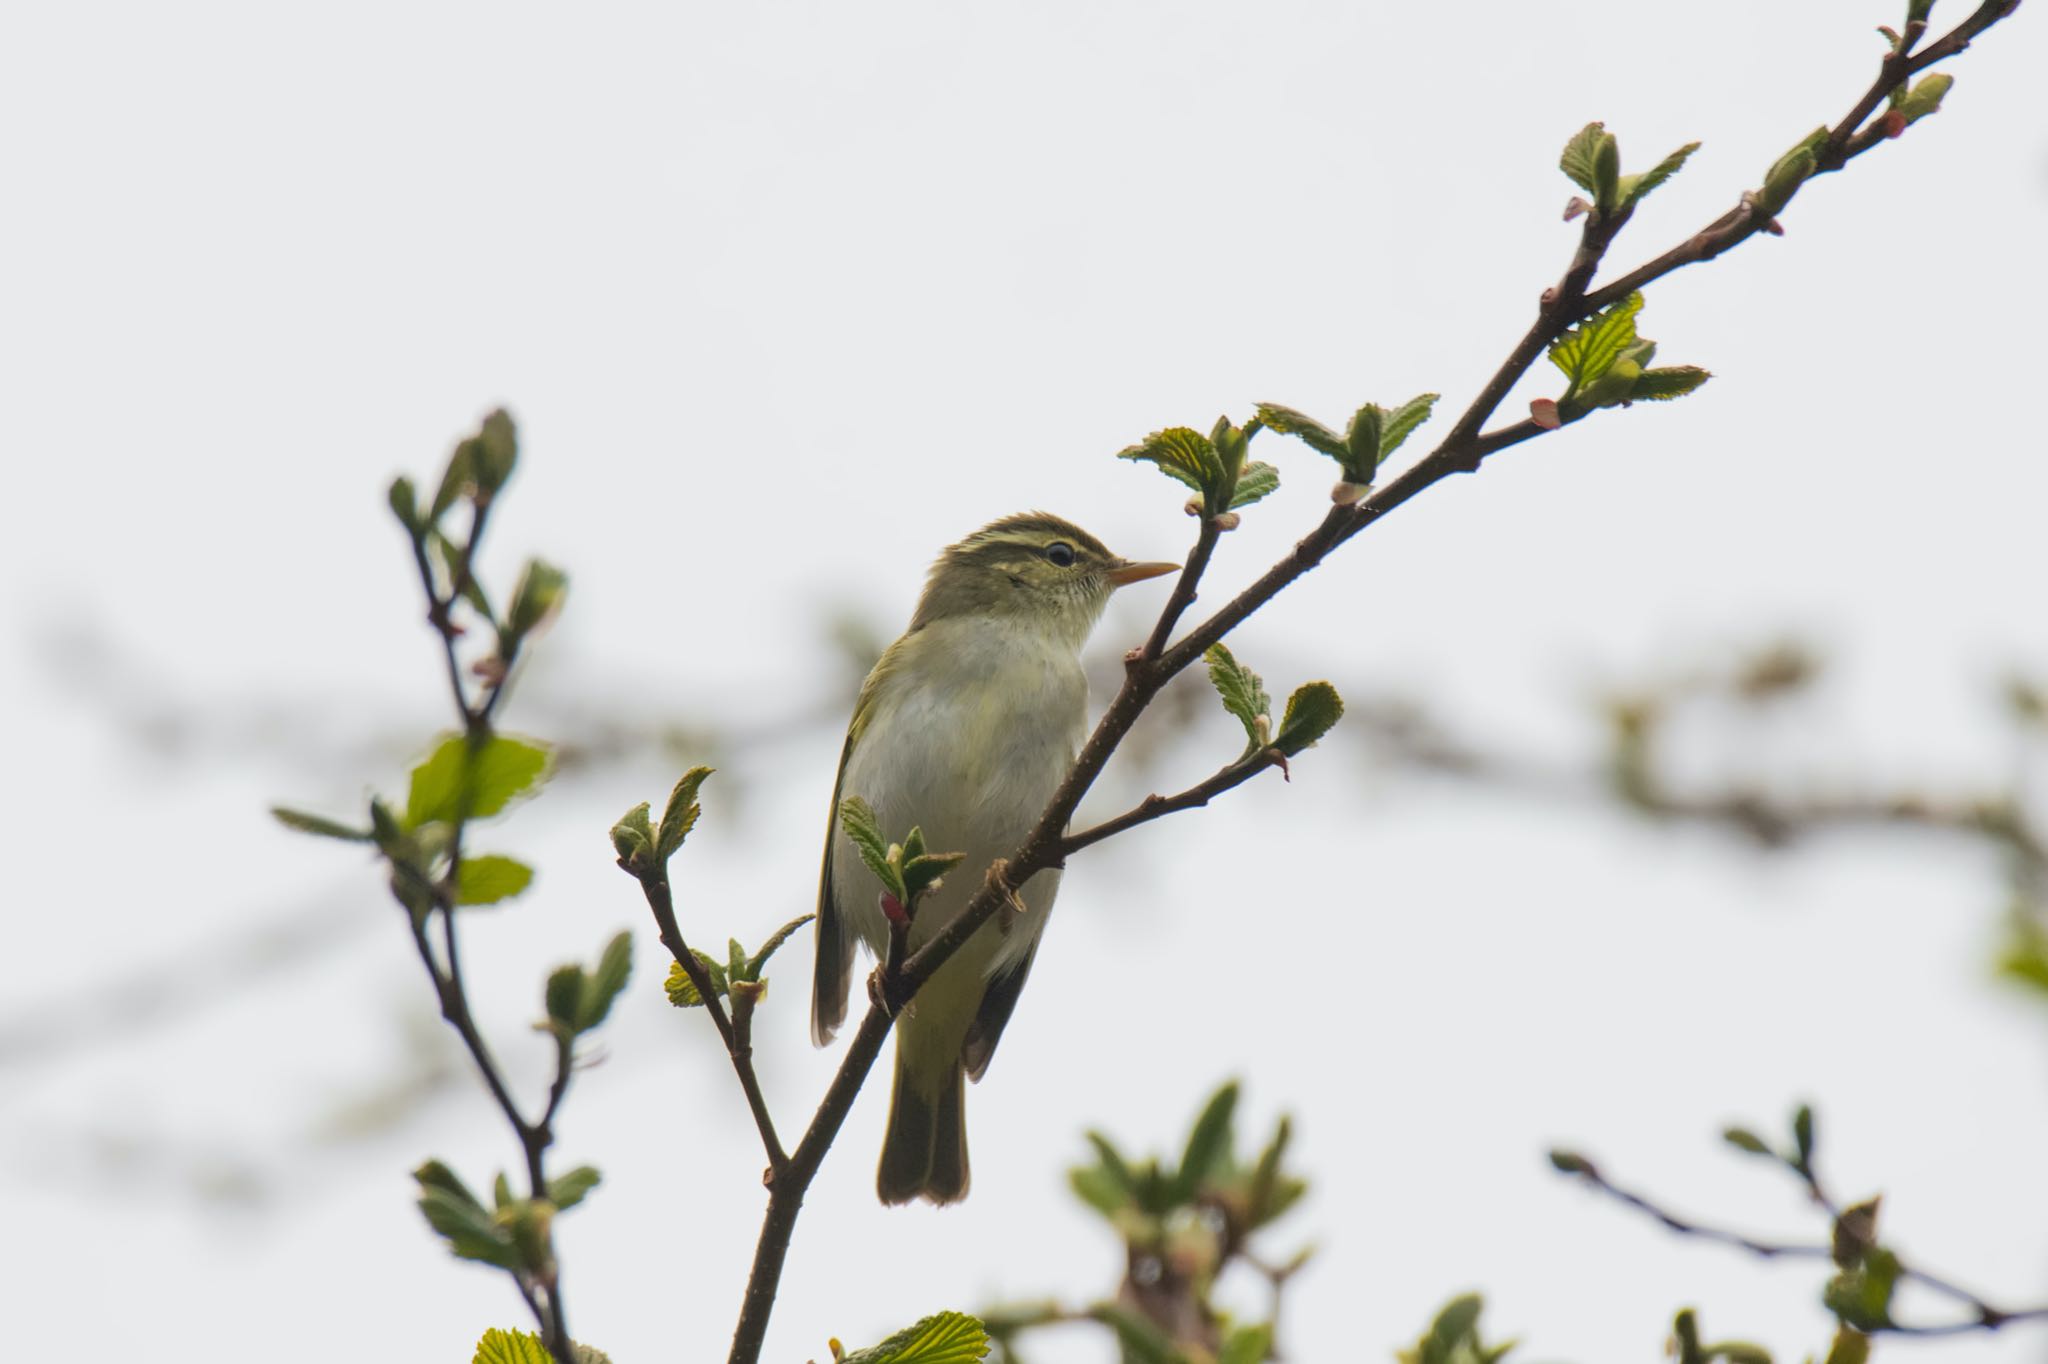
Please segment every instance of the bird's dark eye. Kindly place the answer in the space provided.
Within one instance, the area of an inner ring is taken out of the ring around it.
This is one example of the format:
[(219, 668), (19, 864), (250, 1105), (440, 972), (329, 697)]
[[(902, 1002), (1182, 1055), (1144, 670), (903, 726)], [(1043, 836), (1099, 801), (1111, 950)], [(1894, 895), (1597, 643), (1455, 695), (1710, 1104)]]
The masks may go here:
[(1047, 559), (1056, 566), (1064, 567), (1071, 566), (1075, 561), (1075, 551), (1070, 545), (1064, 542), (1055, 541), (1047, 545), (1042, 552)]

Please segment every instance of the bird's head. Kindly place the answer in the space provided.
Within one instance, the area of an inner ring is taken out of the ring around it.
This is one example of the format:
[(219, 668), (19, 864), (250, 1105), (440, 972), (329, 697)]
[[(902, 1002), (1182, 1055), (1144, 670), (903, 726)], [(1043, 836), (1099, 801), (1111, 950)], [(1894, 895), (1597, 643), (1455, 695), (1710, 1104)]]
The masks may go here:
[(993, 618), (1071, 640), (1077, 650), (1116, 587), (1178, 570), (1179, 563), (1133, 562), (1111, 553), (1098, 539), (1066, 520), (1041, 512), (1028, 512), (995, 521), (946, 549), (933, 565), (910, 629), (914, 631), (941, 619), (979, 616)]

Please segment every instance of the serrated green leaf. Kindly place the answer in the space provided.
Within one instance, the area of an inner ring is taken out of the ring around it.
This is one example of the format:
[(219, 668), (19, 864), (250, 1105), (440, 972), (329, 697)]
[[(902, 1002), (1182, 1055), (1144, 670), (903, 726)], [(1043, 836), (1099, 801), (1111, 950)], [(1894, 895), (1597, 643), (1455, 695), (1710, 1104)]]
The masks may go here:
[(1588, 124), (1568, 141), (1560, 158), (1559, 167), (1571, 180), (1589, 193), (1595, 193), (1595, 159), (1600, 142), (1606, 135), (1604, 123), (1596, 121)]
[(1120, 451), (1116, 458), (1154, 463), (1161, 471), (1210, 498), (1220, 491), (1225, 472), (1222, 459), (1210, 439), (1190, 428), (1176, 427), (1152, 433), (1142, 442)]
[(1225, 645), (1219, 643), (1211, 646), (1204, 656), (1210, 679), (1227, 711), (1238, 719), (1248, 735), (1248, 752), (1269, 743), (1271, 702), (1258, 675), (1238, 663)]
[(929, 1316), (875, 1346), (847, 1354), (842, 1364), (975, 1364), (986, 1356), (991, 1344), (983, 1324), (973, 1316), (954, 1310)]
[(1713, 377), (1710, 372), (1696, 366), (1675, 366), (1647, 369), (1638, 377), (1628, 397), (1628, 401), (1671, 401), (1695, 391)]
[(485, 1331), (478, 1343), (471, 1364), (555, 1364), (553, 1357), (537, 1334), (530, 1332), (492, 1328)]
[(1317, 421), (1291, 408), (1271, 403), (1259, 403), (1256, 408), (1258, 419), (1268, 428), (1278, 433), (1297, 437), (1317, 451), (1343, 462), (1347, 459), (1349, 453), (1344, 439)]
[(1631, 206), (1639, 202), (1658, 187), (1678, 173), (1686, 161), (1702, 145), (1696, 141), (1687, 144), (1670, 154), (1649, 171), (1630, 178), (1633, 182), (1626, 192), (1624, 201)]
[(1233, 1165), (1233, 1121), (1240, 1088), (1234, 1081), (1222, 1085), (1206, 1104), (1193, 1125), (1174, 1179), (1176, 1202), (1191, 1203), (1205, 1185), (1229, 1172)]
[(523, 893), (531, 883), (535, 872), (530, 866), (508, 856), (486, 854), (464, 857), (457, 871), (457, 904), (462, 905), (483, 905), (496, 903)]
[(1276, 466), (1260, 461), (1249, 461), (1244, 465), (1226, 509), (1232, 510), (1255, 503), (1277, 490), (1280, 480)]
[(1605, 373), (1628, 347), (1636, 343), (1635, 318), (1643, 306), (1643, 295), (1638, 290), (1570, 331), (1549, 350), (1548, 357), (1570, 380), (1568, 396), (1589, 385)]
[(1272, 1350), (1273, 1328), (1269, 1323), (1234, 1327), (1225, 1339), (1216, 1357), (1216, 1364), (1261, 1364)]
[(467, 738), (459, 734), (446, 736), (411, 772), (405, 823), (411, 829), (432, 821), (453, 822), (459, 814), (474, 819), (496, 815), (515, 799), (533, 793), (550, 772), (551, 752), (543, 743), (506, 735), (493, 735), (472, 755)]
[(577, 1031), (586, 1032), (599, 1026), (607, 1017), (616, 999), (630, 978), (632, 937), (630, 931), (621, 931), (607, 943), (594, 970), (588, 975), (582, 988), (577, 1018)]
[[(700, 1007), (704, 1002), (692, 981), (679, 963), (672, 962), (664, 987), (670, 1001), (675, 1007)], [(692, 955), (702, 964), (712, 983), (715, 995), (724, 996), (728, 991), (729, 985), (724, 967), (704, 952), (692, 948)]]
[(471, 1364), (554, 1364), (553, 1358), (537, 1334), (531, 1332), (490, 1328), (479, 1338)]
[(544, 1004), (550, 1022), (565, 1035), (573, 1035), (577, 1030), (577, 1022), (581, 1009), (585, 975), (581, 965), (570, 963), (558, 967), (548, 976), (544, 991)]
[(895, 869), (890, 863), (887, 842), (874, 811), (864, 800), (856, 796), (842, 800), (839, 811), (842, 827), (872, 873), (893, 891), (899, 889)]
[(901, 868), (905, 898), (913, 900), (927, 892), (948, 872), (963, 861), (966, 854), (957, 853), (927, 853), (905, 861)]
[(568, 1209), (581, 1202), (588, 1193), (601, 1182), (600, 1172), (594, 1167), (585, 1165), (578, 1167), (550, 1179), (547, 1186), (549, 1199), (559, 1209)]
[(707, 766), (698, 766), (689, 770), (673, 788), (664, 810), (656, 843), (658, 855), (665, 862), (681, 846), (702, 813), (697, 797), (704, 782), (715, 770)]
[(446, 1241), (452, 1253), (459, 1258), (475, 1260), (508, 1269), (516, 1267), (518, 1255), (509, 1235), (493, 1221), (491, 1214), (475, 1203), (439, 1186), (423, 1186), (418, 1205), (429, 1226)]
[(1440, 395), (1435, 393), (1424, 393), (1385, 413), (1382, 419), (1379, 452), (1382, 461), (1402, 445), (1411, 433), (1430, 418)]
[(1695, 141), (1683, 146), (1668, 155), (1649, 171), (1638, 176), (1630, 194), (1630, 203), (1638, 202), (1678, 173), (1690, 156), (1699, 150), (1702, 143)]
[(1329, 682), (1317, 681), (1300, 686), (1289, 698), (1279, 727), (1271, 744), (1290, 757), (1313, 745), (1336, 724), (1343, 714), (1343, 702), (1334, 687)]
[(275, 805), (270, 810), (271, 815), (287, 828), (303, 833), (353, 842), (372, 842), (374, 837), (372, 831), (350, 827), (324, 817)]
[(769, 937), (748, 962), (745, 979), (757, 981), (761, 979), (761, 973), (769, 959), (797, 930), (814, 919), (816, 915), (807, 913), (785, 924)]

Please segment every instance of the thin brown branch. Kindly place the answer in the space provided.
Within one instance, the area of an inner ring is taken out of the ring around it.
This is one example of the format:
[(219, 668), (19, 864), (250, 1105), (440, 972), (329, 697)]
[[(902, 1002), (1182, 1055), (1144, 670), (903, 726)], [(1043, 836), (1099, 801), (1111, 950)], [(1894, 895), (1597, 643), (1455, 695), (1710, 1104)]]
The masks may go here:
[[(1598, 1192), (1645, 1215), (1675, 1234), (1732, 1248), (1766, 1259), (1794, 1258), (1834, 1262), (1835, 1250), (1827, 1245), (1769, 1241), (1681, 1216), (1647, 1197), (1614, 1184), (1595, 1165), (1579, 1156), (1558, 1163), (1560, 1170)], [(1941, 1277), (1899, 1261), (1899, 1277), (1960, 1304), (1971, 1315), (1963, 1321), (1923, 1324), (1888, 1322), (1882, 1325), (1857, 1326), (1868, 1334), (1883, 1333), (1922, 1336), (1941, 1336), (1997, 1330), (2009, 1324), (2048, 1319), (2048, 1305), (2012, 1310), (1992, 1306), (1982, 1295)]]
[[(757, 1364), (803, 1195), (860, 1090), (898, 1011), (1035, 873), (1062, 864), (1068, 845), (1067, 827), (1080, 802), (1146, 707), (1170, 681), (1234, 628), (1353, 536), (1450, 474), (1476, 470), (1486, 456), (1542, 432), (1528, 420), (1482, 434), (1484, 426), (1535, 359), (1574, 324), (1665, 272), (1718, 254), (1764, 225), (1759, 221), (1728, 242), (1701, 244), (1702, 233), (1660, 259), (1662, 269), (1636, 272), (1628, 286), (1587, 290), (1614, 236), (1627, 221), (1628, 211), (1589, 215), (1572, 261), (1558, 284), (1544, 294), (1537, 319), (1440, 444), (1379, 492), (1353, 506), (1336, 506), (1279, 562), (1173, 645), (1165, 646), (1208, 566), (1201, 537), (1148, 641), (1128, 659), (1124, 681), (1031, 832), (1011, 856), (993, 863), (969, 903), (895, 971), (877, 972), (870, 1004), (845, 1058), (788, 1165), (772, 1185), (729, 1364)], [(1979, 32), (2016, 7), (2016, 0), (1999, 0), (1999, 13), (1971, 21)], [(1143, 807), (1120, 819), (1146, 823)], [(1738, 209), (1739, 221), (1762, 216)]]
[(727, 1012), (714, 980), (681, 935), (665, 870), (658, 869), (639, 878), (662, 941), (698, 993), (721, 1038), (745, 1096), (768, 1160), (771, 1179), (779, 1178), (789, 1159), (778, 1137), (753, 1064), (750, 1037), (742, 1036)]
[(1196, 542), (1152, 631), (1138, 655), (1141, 660), (1156, 660), (1164, 650), (1179, 619), (1196, 598), (1196, 588), (1207, 567), (1221, 533), (1214, 517), (1202, 516)]
[(1176, 812), (1206, 805), (1213, 798), (1244, 783), (1271, 767), (1284, 767), (1286, 760), (1277, 749), (1267, 748), (1256, 752), (1223, 768), (1204, 781), (1172, 796), (1149, 795), (1137, 805), (1123, 814), (1077, 833), (1069, 834), (1060, 841), (1058, 854), (1061, 858), (1134, 827)]

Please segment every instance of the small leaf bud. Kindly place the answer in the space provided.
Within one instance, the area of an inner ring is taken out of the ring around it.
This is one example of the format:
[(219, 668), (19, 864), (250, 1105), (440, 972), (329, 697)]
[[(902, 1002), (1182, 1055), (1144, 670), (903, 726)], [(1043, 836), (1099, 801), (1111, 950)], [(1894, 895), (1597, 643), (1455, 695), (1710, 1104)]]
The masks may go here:
[(1330, 496), (1333, 503), (1340, 506), (1354, 505), (1370, 493), (1372, 485), (1341, 480), (1332, 487)]

